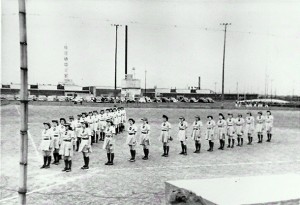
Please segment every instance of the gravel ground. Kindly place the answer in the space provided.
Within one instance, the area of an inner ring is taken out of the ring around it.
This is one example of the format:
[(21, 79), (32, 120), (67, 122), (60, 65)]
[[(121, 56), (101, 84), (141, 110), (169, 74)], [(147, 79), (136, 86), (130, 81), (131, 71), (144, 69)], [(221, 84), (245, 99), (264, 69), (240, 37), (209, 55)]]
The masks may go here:
[[(39, 169), (42, 159), (40, 150), (36, 151), (34, 145), (38, 148), (40, 141), (40, 134), (42, 127), (42, 122), (96, 109), (102, 108), (43, 106), (30, 106), (29, 127), (32, 141), (29, 139), (28, 174), (28, 204), (157, 204), (164, 204), (164, 182), (169, 180), (184, 179), (258, 175), (269, 174), (300, 173), (300, 124), (300, 111), (289, 111), (277, 110), (272, 112), (275, 118), (274, 127), (274, 135), (272, 143), (257, 144), (220, 151), (216, 149), (211, 153), (206, 152), (208, 144), (203, 138), (201, 154), (193, 154), (194, 149), (193, 142), (189, 139), (187, 156), (178, 155), (181, 147), (176, 139), (176, 126), (178, 122), (178, 117), (182, 115), (186, 117), (187, 122), (192, 123), (195, 114), (199, 114), (205, 124), (207, 115), (212, 114), (215, 118), (221, 110), (213, 109), (153, 109), (149, 108), (135, 109), (127, 109), (128, 117), (135, 118), (139, 127), (141, 117), (148, 117), (151, 128), (151, 134), (152, 144), (150, 150), (150, 157), (148, 161), (140, 160), (143, 154), (140, 145), (137, 151), (137, 160), (134, 164), (127, 161), (130, 156), (128, 148), (125, 144), (126, 133), (117, 136), (115, 166), (104, 166), (106, 159), (105, 151), (101, 149), (103, 143), (93, 144), (93, 152), (90, 158), (90, 170), (84, 171), (80, 169), (83, 163), (81, 153), (75, 153), (72, 172), (68, 173), (61, 172), (63, 165), (52, 165), (50, 169), (44, 170)], [(17, 196), (16, 190), (18, 186), (19, 168), (19, 115), (15, 104), (1, 107), (1, 181), (0, 185), (1, 195), (0, 204), (17, 204), (17, 198), (12, 198)], [(172, 134), (175, 139), (170, 146), (170, 158), (161, 158), (162, 148), (158, 137), (162, 114), (167, 114), (173, 127)], [(230, 110), (235, 114), (240, 111), (245, 116), (246, 110)], [(9, 200), (1, 201), (9, 197), (13, 197)], [(226, 110), (221, 111), (226, 114)], [(215, 147), (219, 147), (217, 142)], [(188, 133), (190, 136), (191, 128)]]

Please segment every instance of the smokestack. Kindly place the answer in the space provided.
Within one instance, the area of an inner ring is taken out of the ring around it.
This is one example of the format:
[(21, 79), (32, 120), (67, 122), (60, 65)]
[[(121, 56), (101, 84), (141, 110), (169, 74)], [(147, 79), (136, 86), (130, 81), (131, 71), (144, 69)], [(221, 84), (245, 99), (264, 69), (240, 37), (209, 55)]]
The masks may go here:
[(200, 91), (201, 87), (201, 77), (199, 75), (198, 80), (198, 88)]
[(125, 29), (125, 75), (127, 75), (127, 60), (128, 46), (128, 27), (126, 24)]

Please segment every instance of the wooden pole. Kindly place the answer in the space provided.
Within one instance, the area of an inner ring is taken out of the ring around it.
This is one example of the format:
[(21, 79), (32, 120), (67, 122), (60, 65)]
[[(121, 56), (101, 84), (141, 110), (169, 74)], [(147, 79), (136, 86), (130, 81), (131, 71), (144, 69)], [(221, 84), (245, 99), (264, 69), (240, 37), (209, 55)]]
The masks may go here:
[(226, 42), (226, 38), (227, 26), (232, 24), (228, 23), (223, 23), (220, 25), (224, 25), (225, 26), (224, 35), (224, 40), (223, 55), (223, 59), (222, 74), (222, 92), (221, 101), (222, 101), (221, 105), (221, 109), (225, 108), (224, 107), (224, 83), (225, 67), (225, 52)]
[(115, 75), (114, 90), (114, 98), (116, 103), (117, 87), (117, 44), (118, 38), (117, 40), (118, 34), (117, 36), (118, 30), (118, 26), (120, 25), (116, 24), (114, 25), (116, 28), (116, 32), (115, 47)]
[(19, 195), (19, 204), (26, 204), (27, 182), (27, 170), (28, 148), (28, 132), (27, 134), (28, 126), (28, 77), (27, 54), (27, 42), (26, 19), (26, 7), (25, 0), (19, 0), (19, 20), (20, 42), (20, 70), (21, 78), (20, 101), (21, 124), (20, 137), (20, 172), (19, 187), (18, 191)]
[(126, 24), (125, 29), (125, 75), (127, 75), (128, 58), (128, 27)]

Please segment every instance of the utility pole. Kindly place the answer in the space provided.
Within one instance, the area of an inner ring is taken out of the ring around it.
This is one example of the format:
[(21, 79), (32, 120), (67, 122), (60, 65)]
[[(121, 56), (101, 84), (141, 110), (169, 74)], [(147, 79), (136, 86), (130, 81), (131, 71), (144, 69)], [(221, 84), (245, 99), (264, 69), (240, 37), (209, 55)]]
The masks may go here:
[(118, 38), (117, 32), (118, 34), (118, 27), (121, 25), (117, 24), (114, 24), (112, 25), (116, 27), (116, 33), (115, 48), (115, 75), (114, 90), (114, 95), (115, 101), (116, 103), (117, 88), (117, 43), (118, 39), (117, 36)]
[(147, 92), (146, 83), (147, 82), (146, 79), (147, 74), (147, 70), (145, 70), (145, 85), (144, 96), (146, 97)]
[(230, 23), (223, 23), (219, 24), (225, 26), (224, 35), (224, 41), (223, 56), (223, 60), (222, 75), (222, 94), (221, 101), (222, 101), (221, 105), (221, 109), (225, 108), (224, 107), (224, 80), (225, 64), (225, 52), (226, 42), (226, 38), (227, 26), (232, 24)]
[(128, 58), (128, 27), (126, 24), (125, 29), (125, 75), (127, 75)]
[(237, 87), (237, 100), (239, 100), (239, 88), (238, 81), (236, 85)]
[(270, 89), (271, 95), (271, 100), (272, 102), (273, 94), (273, 87), (272, 89), (273, 83), (273, 79), (271, 79), (271, 85)]
[(21, 78), (20, 101), (21, 124), (20, 135), (21, 140), (20, 145), (20, 172), (19, 187), (18, 191), (19, 195), (19, 204), (26, 204), (27, 182), (27, 171), (28, 149), (28, 79), (27, 46), (27, 40), (26, 17), (26, 7), (25, 0), (18, 0), (19, 10), (19, 21), (20, 43), (20, 70)]

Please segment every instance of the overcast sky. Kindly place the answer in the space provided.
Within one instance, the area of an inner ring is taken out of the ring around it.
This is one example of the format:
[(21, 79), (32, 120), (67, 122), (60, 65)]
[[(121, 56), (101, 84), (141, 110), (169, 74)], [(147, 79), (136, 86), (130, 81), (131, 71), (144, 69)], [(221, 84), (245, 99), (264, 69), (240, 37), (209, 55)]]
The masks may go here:
[[(99, 85), (114, 86), (114, 62), (115, 28), (110, 24), (121, 23), (118, 34), (118, 85), (121, 85), (121, 80), (124, 76), (124, 36), (125, 24), (129, 26), (128, 68), (131, 73), (132, 66), (136, 68), (136, 77), (141, 78), (144, 85), (144, 71), (147, 70), (147, 87), (157, 86), (163, 88), (175, 87), (182, 88), (189, 86), (197, 86), (197, 76), (201, 76), (202, 82), (202, 88), (215, 89), (215, 81), (217, 86), (217, 91), (221, 91), (221, 78), (224, 32), (220, 23), (229, 22), (233, 25), (228, 27), (226, 52), (225, 81), (225, 92), (236, 92), (238, 82), (240, 91), (265, 93), (266, 74), (268, 76), (269, 94), (272, 86), (273, 93), (284, 94), (300, 93), (300, 1), (259, 1), (247, 0), (239, 1), (155, 0), (27, 0), (29, 83), (51, 83), (55, 84), (63, 80), (64, 68), (64, 43), (69, 45), (69, 74), (75, 83), (81, 85)], [(1, 77), (2, 83), (19, 83), (19, 29), (17, 0), (2, 0), (2, 68)]]

